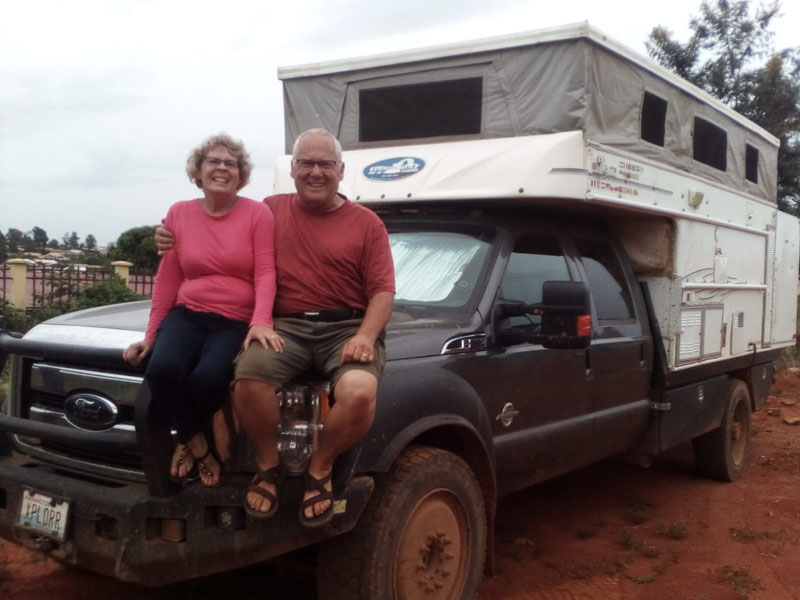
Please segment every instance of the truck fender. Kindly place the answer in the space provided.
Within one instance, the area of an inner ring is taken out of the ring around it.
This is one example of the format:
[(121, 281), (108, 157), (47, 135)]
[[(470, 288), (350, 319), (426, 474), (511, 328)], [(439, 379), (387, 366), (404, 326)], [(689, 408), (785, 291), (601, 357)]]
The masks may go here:
[[(356, 471), (386, 471), (403, 448), (426, 432), (443, 427), (461, 430), (463, 434), (474, 439), (493, 466), (494, 453), (490, 422), (484, 404), (477, 392), (462, 378), (450, 371), (439, 367), (422, 367), (418, 364), (412, 369), (393, 369), (385, 373), (378, 390), (376, 412), (372, 427), (363, 441)], [(426, 440), (427, 445), (436, 445), (430, 440)]]

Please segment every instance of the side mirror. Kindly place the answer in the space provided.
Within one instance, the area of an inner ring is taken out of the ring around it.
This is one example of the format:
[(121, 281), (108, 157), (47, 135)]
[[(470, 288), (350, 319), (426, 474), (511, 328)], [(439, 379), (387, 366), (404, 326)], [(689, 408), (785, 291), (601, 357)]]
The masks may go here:
[(591, 321), (590, 294), (587, 286), (584, 282), (564, 281), (545, 281), (542, 288), (542, 302), (535, 304), (525, 304), (521, 302), (505, 301), (498, 305), (498, 310), (501, 317), (510, 317), (528, 315), (541, 315), (541, 326), (536, 329), (525, 327), (509, 327), (499, 332), (500, 342), (509, 345), (524, 343), (538, 343), (548, 348), (571, 348), (578, 349), (588, 347), (591, 341)]
[(590, 296), (588, 287), (584, 282), (564, 281), (547, 281), (543, 283), (542, 303), (543, 307), (541, 339), (536, 341), (549, 348), (584, 348), (589, 346), (591, 341), (591, 313)]

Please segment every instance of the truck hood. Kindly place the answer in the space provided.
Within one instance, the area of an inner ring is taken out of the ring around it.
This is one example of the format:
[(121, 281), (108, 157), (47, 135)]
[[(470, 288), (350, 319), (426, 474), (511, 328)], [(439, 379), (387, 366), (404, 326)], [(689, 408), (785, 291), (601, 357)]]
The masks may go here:
[[(25, 339), (49, 344), (92, 347), (122, 350), (130, 344), (143, 338), (149, 316), (150, 304), (149, 300), (94, 308), (61, 315), (36, 326), (25, 335)], [(435, 317), (415, 317), (396, 309), (387, 327), (386, 342), (388, 359), (393, 360), (436, 355), (440, 354), (445, 343), (450, 339), (464, 333), (457, 321)]]

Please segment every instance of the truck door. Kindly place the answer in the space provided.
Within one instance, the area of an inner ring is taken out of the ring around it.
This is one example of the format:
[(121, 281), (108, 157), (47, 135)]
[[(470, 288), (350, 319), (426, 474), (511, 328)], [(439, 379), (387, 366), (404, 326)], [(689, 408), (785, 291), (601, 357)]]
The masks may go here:
[(652, 355), (652, 342), (643, 325), (645, 316), (639, 288), (633, 285), (633, 276), (625, 261), (620, 260), (620, 254), (608, 239), (588, 236), (575, 238), (581, 269), (590, 288), (592, 299), (592, 341), (586, 359), (586, 366), (595, 434), (593, 445), (596, 451), (608, 455), (626, 450), (642, 435), (649, 415), (649, 383)]
[[(511, 346), (496, 342), (489, 359), (494, 382), (489, 415), (493, 420), (498, 480), (506, 492), (526, 486), (582, 464), (591, 434), (590, 403), (586, 380), (586, 350), (548, 349), (536, 343), (518, 343)], [(575, 264), (565, 258), (561, 245), (556, 235), (540, 234), (526, 234), (516, 239), (499, 288), (499, 301), (519, 301), (529, 304), (541, 302), (543, 282), (550, 280), (570, 280), (576, 278)], [(527, 316), (495, 318), (495, 336), (508, 327), (536, 331), (540, 326), (540, 316)]]

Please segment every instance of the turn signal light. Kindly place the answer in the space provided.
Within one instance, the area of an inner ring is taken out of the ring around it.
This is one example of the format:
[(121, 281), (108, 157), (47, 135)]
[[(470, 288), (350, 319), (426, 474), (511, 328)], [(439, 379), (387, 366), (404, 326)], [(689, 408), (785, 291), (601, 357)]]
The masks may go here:
[(576, 329), (577, 329), (576, 333), (578, 337), (587, 337), (591, 335), (591, 315), (579, 315), (577, 318)]

